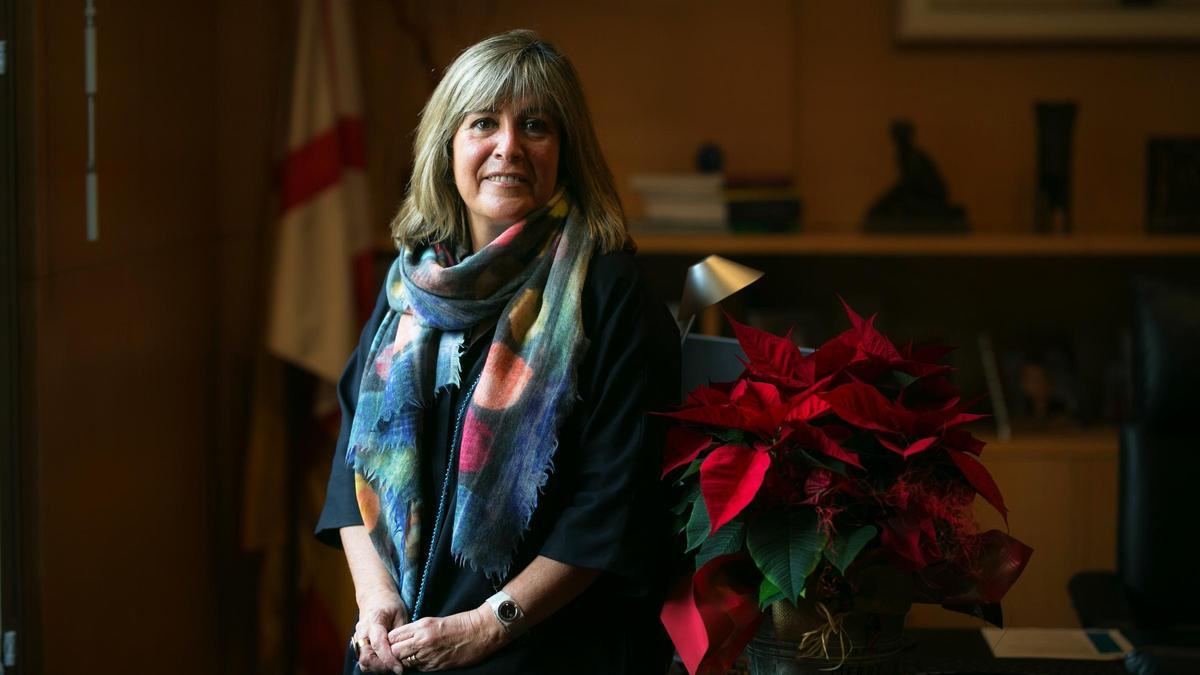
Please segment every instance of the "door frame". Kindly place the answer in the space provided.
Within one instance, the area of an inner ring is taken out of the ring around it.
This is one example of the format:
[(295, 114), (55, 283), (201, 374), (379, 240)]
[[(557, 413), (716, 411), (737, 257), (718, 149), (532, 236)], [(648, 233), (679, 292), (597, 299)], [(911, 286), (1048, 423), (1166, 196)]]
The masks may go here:
[[(0, 76), (0, 675), (37, 672), (38, 659), (27, 629), (31, 626), (28, 609), (36, 593), (23, 583), (31, 550), (25, 543), (30, 524), (23, 519), (31, 492), (22, 421), (27, 412), (22, 404), (22, 392), (27, 390), (27, 362), (22, 359), (22, 275), (28, 267), (24, 258), (22, 218), (31, 214), (29, 208), (32, 195), (27, 162), (21, 162), (21, 154), (29, 149), (16, 132), (19, 125), (30, 120), (20, 106), (32, 103), (19, 92), (29, 90), (29, 78), (32, 74), (30, 40), (32, 14), (28, 5), (14, 0), (0, 0), (0, 39), (4, 40), (4, 72)], [(12, 665), (5, 665), (10, 650), (14, 650)]]

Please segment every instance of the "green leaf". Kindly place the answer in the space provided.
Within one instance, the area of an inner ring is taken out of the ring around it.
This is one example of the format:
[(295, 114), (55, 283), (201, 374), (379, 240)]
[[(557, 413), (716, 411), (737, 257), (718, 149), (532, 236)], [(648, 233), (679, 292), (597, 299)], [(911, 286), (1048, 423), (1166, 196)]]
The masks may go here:
[(719, 440), (721, 444), (749, 445), (745, 442), (746, 434), (743, 430), (737, 429), (723, 429), (713, 431), (712, 435)]
[(739, 516), (724, 525), (703, 542), (697, 554), (695, 565), (697, 569), (714, 558), (741, 550), (745, 540), (746, 525), (744, 520)]
[(693, 505), (690, 517), (686, 528), (687, 538), (686, 551), (690, 552), (698, 547), (707, 539), (711, 526), (706, 507), (702, 499), (698, 499)]
[(759, 594), (759, 601), (760, 609), (764, 609), (768, 606), (785, 598), (784, 594), (767, 578), (764, 578), (760, 585)]
[(902, 388), (906, 387), (919, 379), (919, 378), (904, 372), (896, 370), (892, 370), (890, 374), (896, 384), (897, 384)]
[(866, 544), (870, 542), (878, 533), (878, 529), (872, 525), (867, 525), (860, 528), (848, 536), (839, 535), (833, 540), (825, 551), (825, 558), (843, 574), (858, 555)]
[(819, 460), (817, 456), (802, 449), (795, 450), (800, 454), (811, 464), (828, 470), (843, 476), (847, 475), (846, 464), (840, 460), (835, 459), (821, 454)]
[(680, 497), (678, 501), (670, 510), (677, 515), (683, 515), (687, 510), (700, 496), (700, 488), (699, 481), (685, 483), (679, 483)]
[(673, 518), (673, 532), (677, 534), (685, 532), (689, 518), (683, 515), (675, 515)]
[[(697, 474), (699, 471), (704, 458), (698, 458), (690, 463), (688, 467), (682, 475), (681, 474), (680, 480), (685, 480)], [(707, 456), (707, 452), (705, 452), (705, 457)]]
[(759, 518), (750, 525), (747, 540), (749, 550), (759, 570), (792, 602), (803, 595), (805, 581), (820, 561), (827, 542), (827, 535), (819, 529), (817, 516), (812, 509), (803, 509), (782, 514), (773, 514)]

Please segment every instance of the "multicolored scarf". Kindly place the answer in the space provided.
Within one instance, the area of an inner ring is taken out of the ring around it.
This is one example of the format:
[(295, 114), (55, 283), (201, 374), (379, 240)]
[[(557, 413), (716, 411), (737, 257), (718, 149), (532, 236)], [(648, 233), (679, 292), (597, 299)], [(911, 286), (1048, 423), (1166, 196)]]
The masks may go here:
[(355, 472), (357, 497), (364, 522), (407, 607), (414, 608), (420, 573), (420, 543), (425, 511), (420, 488), (423, 413), (441, 387), (460, 385), (460, 361), (466, 330), (495, 319), (496, 328), (483, 370), (463, 417), (451, 550), (456, 560), (495, 579), (504, 579), (537, 503), (538, 492), (548, 478), (557, 444), (557, 432), (576, 398), (576, 370), (587, 343), (582, 327), (580, 296), (595, 243), (561, 192), (542, 208), (507, 229), (487, 246), (459, 262), (443, 247), (402, 251), (389, 273), (386, 287), (390, 307), (374, 338), (362, 377), (346, 460)]

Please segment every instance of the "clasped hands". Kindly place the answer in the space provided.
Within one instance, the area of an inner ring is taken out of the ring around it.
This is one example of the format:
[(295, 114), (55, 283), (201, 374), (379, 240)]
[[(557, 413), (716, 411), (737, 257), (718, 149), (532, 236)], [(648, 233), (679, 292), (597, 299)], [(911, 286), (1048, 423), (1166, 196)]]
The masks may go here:
[(408, 669), (430, 672), (475, 664), (507, 643), (508, 635), (486, 604), (472, 610), (443, 617), (425, 617), (410, 623), (407, 612), (395, 591), (377, 597), (376, 602), (360, 603), (360, 617), (356, 626), (352, 642), (358, 646), (359, 668), (365, 673), (403, 672)]

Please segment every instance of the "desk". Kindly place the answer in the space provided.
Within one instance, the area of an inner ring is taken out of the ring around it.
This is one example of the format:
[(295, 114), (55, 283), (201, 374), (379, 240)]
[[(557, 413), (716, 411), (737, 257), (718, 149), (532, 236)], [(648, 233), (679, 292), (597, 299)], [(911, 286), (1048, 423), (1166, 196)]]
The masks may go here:
[(1123, 661), (1077, 661), (1042, 659), (997, 659), (993, 657), (987, 644), (977, 629), (908, 629), (904, 634), (911, 644), (904, 654), (901, 674), (912, 675), (924, 673), (996, 673), (1032, 675), (1127, 675)]
[[(1110, 661), (1094, 661), (1047, 659), (998, 659), (993, 657), (989, 647), (978, 629), (946, 628), (916, 628), (903, 631), (906, 645), (894, 670), (890, 668), (874, 669), (869, 666), (843, 668), (829, 672), (833, 675), (1014, 675), (1128, 675), (1122, 660)], [(736, 662), (728, 675), (748, 675), (749, 671), (744, 657)], [(794, 675), (794, 671), (786, 669), (762, 675)], [(676, 664), (668, 675), (680, 675), (684, 672), (680, 664)], [(786, 644), (778, 643), (766, 649), (781, 648), (785, 652), (790, 649)]]

